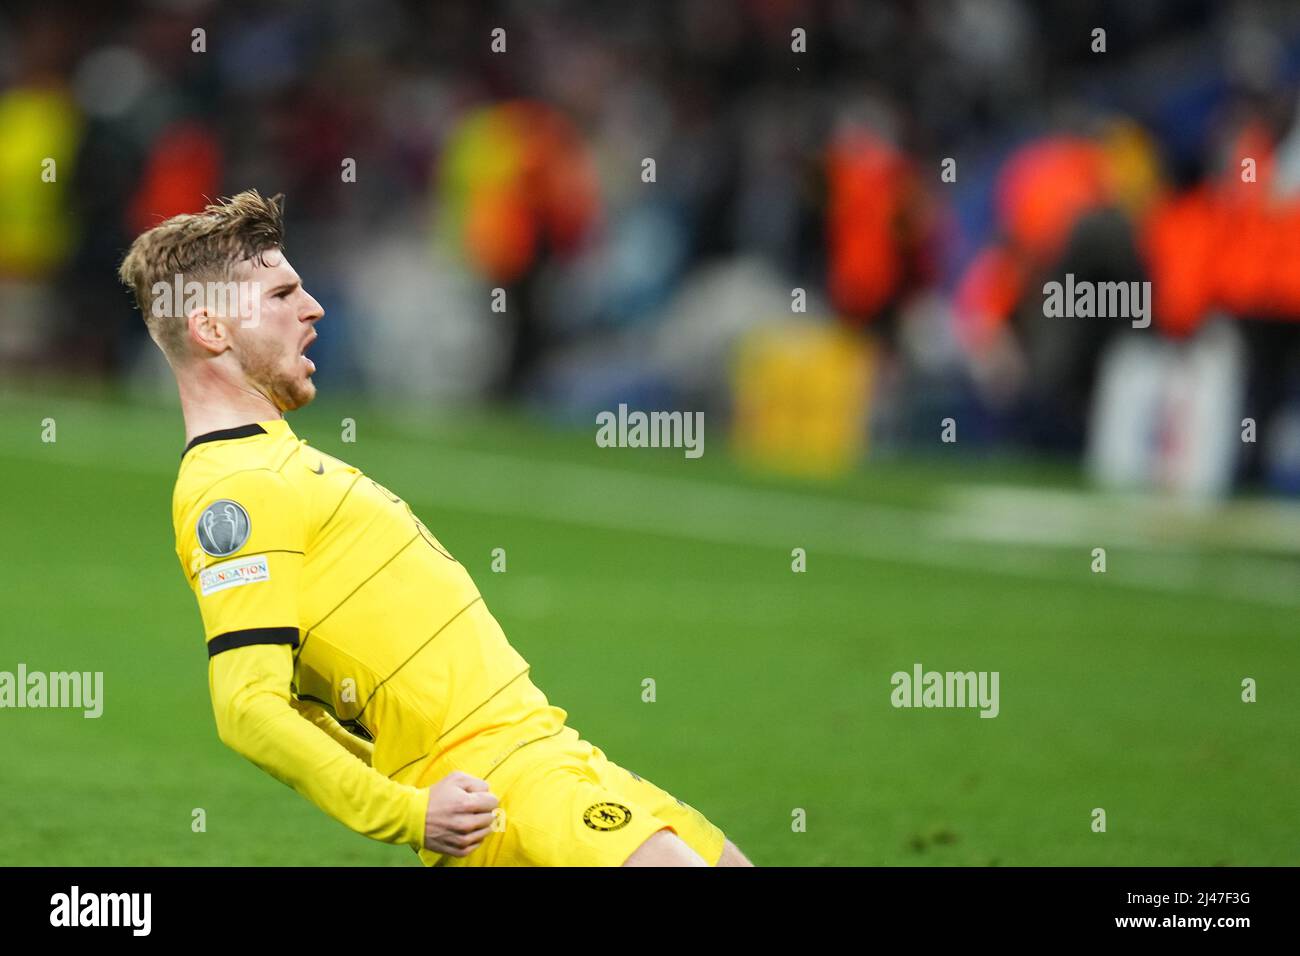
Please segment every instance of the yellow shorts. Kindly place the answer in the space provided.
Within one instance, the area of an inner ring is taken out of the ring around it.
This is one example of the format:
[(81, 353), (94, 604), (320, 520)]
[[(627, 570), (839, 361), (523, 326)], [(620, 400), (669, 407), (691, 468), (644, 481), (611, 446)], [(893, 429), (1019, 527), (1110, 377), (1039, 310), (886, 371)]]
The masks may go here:
[(490, 833), (473, 853), (466, 857), (445, 856), (423, 849), (418, 854), (427, 866), (620, 866), (647, 839), (662, 828), (671, 829), (709, 864), (715, 866), (724, 849), (725, 835), (696, 810), (641, 777), (609, 761), (602, 752), (567, 727), (558, 736), (530, 745), (485, 777), (499, 801), (499, 830)]

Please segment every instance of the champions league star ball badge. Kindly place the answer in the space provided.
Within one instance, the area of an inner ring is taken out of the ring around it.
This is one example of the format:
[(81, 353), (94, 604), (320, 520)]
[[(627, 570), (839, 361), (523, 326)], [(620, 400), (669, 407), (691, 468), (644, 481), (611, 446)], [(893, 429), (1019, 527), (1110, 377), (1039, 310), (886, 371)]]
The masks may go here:
[(212, 503), (201, 513), (196, 526), (198, 541), (204, 552), (214, 557), (225, 557), (238, 551), (248, 540), (251, 530), (250, 520), (245, 510), (238, 503), (228, 499), (223, 499)]

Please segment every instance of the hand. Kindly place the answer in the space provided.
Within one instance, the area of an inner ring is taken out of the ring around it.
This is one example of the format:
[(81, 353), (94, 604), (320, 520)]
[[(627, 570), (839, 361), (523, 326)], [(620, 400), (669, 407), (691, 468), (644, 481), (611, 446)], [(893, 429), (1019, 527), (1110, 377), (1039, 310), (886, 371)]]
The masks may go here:
[(426, 820), (424, 844), (426, 849), (442, 854), (458, 857), (465, 857), (475, 850), (492, 830), (493, 811), (498, 805), (498, 799), (490, 792), (486, 781), (456, 770), (430, 788), (430, 797)]

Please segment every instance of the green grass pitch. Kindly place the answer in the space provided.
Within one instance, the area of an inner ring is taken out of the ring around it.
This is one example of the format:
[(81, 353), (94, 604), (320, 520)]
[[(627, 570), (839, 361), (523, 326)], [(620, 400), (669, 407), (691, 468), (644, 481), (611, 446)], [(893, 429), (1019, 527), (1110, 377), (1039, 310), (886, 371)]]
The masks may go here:
[[(470, 572), (543, 691), (609, 756), (704, 811), (760, 865), (1228, 865), (1300, 863), (1300, 665), (1296, 558), (1189, 545), (1167, 548), (1108, 547), (1108, 573), (1090, 574), (1087, 547), (945, 538), (939, 518), (950, 488), (996, 482), (1077, 491), (1070, 475), (1039, 466), (948, 461), (873, 464), (846, 481), (813, 484), (752, 474), (729, 459), (717, 434), (697, 462), (670, 450), (597, 449), (592, 429), (551, 430), (517, 416), (422, 416), (332, 400), (289, 417), (295, 432), (401, 494)], [(163, 402), (11, 389), (0, 395), (0, 495), (6, 571), (0, 594), (0, 669), (104, 671), (105, 705), (99, 720), (60, 710), (0, 710), (0, 861), (13, 865), (419, 865), (412, 851), (360, 838), (221, 745), (213, 727), (199, 617), (174, 555), (169, 503), (183, 438), (179, 411)], [(937, 670), (998, 670), (1001, 714), (892, 708), (889, 676), (918, 662)], [(807, 572), (791, 573), (793, 547), (807, 548)], [(355, 418), (357, 442), (339, 441), (342, 417)], [(1242, 678), (1258, 681), (1258, 702), (1241, 702)], [(507, 572), (491, 572), (493, 548), (506, 550)], [(58, 441), (41, 442), (43, 419), (54, 418)], [(1106, 833), (1091, 831), (1095, 807), (1107, 812)], [(193, 809), (205, 810), (206, 832), (191, 831)], [(642, 702), (644, 679), (655, 680), (656, 701)], [(806, 812), (806, 832), (791, 829), (797, 809)]]

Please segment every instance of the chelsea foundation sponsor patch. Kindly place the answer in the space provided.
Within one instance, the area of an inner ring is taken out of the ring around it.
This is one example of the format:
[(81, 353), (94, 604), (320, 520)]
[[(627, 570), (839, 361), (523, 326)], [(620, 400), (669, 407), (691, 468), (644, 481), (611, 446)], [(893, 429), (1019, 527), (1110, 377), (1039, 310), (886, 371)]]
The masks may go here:
[(257, 555), (228, 562), (204, 569), (200, 574), (201, 594), (205, 596), (225, 589), (270, 579), (266, 555)]

